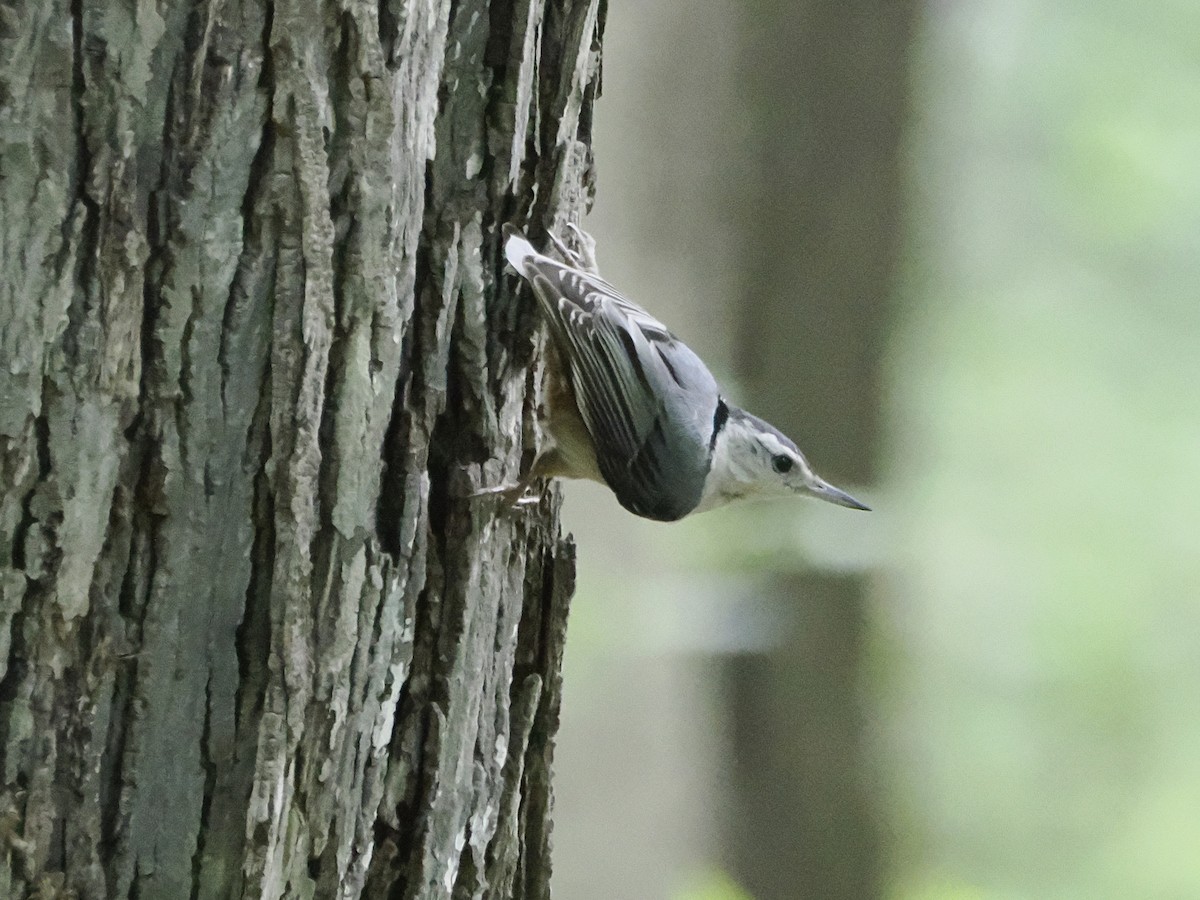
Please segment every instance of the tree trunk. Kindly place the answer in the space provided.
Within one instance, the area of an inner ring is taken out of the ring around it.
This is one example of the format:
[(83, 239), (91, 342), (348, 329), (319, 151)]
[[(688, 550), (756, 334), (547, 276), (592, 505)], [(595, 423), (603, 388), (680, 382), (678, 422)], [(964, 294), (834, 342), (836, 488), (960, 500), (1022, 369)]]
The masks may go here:
[[(876, 475), (883, 406), (883, 346), (899, 269), (903, 137), (910, 55), (918, 4), (913, 0), (805, 0), (752, 4), (746, 94), (759, 98), (757, 127), (762, 137), (762, 183), (748, 195), (743, 296), (753, 299), (742, 309), (742, 358), (750, 374), (754, 408), (794, 438), (818, 471), (837, 484), (868, 485)], [(738, 659), (728, 668), (735, 754), (730, 841), (734, 871), (757, 900), (865, 900), (882, 895), (880, 839), (864, 721), (863, 662), (866, 650), (867, 572), (847, 570), (844, 558), (832, 567), (764, 574), (780, 621), (789, 623), (768, 655)]]
[(573, 548), (559, 537), (557, 497), (519, 514), (469, 496), (476, 487), (514, 479), (531, 448), (528, 422), (540, 381), (536, 318), (503, 271), (497, 226), (508, 219), (556, 227), (591, 200), (590, 111), (598, 80), (604, 0), (425, 0), (156, 4), (150, 0), (19, 0), (0, 9), (0, 897), (159, 898), (296, 897), (548, 897), (550, 769), (560, 696), (559, 671), (573, 568)]

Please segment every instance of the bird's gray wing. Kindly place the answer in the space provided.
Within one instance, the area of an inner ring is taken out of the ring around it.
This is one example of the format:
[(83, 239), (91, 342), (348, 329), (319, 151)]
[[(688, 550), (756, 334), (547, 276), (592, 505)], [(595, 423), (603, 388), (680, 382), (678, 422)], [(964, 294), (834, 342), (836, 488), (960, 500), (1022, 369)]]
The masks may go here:
[(623, 506), (638, 515), (671, 521), (689, 513), (699, 502), (710, 463), (710, 441), (719, 397), (716, 382), (703, 362), (659, 322), (602, 279), (540, 255), (525, 261), (524, 273), (536, 292), (561, 356), (568, 361), (577, 404), (594, 443), (600, 472)]

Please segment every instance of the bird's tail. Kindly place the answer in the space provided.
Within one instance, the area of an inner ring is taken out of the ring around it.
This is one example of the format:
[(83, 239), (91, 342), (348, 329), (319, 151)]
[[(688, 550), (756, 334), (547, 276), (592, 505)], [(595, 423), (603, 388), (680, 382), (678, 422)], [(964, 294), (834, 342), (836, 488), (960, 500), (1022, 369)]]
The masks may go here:
[(540, 256), (526, 237), (511, 225), (505, 225), (503, 231), (505, 235), (505, 255), (511, 266), (519, 273), (524, 274), (526, 261)]

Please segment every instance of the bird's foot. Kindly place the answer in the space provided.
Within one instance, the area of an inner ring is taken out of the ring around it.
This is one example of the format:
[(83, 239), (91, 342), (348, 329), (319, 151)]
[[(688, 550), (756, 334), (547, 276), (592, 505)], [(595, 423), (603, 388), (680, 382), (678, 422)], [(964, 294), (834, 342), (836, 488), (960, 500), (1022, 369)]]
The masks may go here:
[(599, 274), (596, 256), (596, 241), (590, 234), (574, 223), (568, 223), (568, 227), (573, 231), (578, 247), (577, 255), (581, 260), (584, 268), (595, 276)]
[(534, 506), (541, 500), (539, 496), (529, 493), (531, 486), (531, 480), (525, 480), (514, 484), (508, 484), (478, 489), (471, 496), (475, 498), (494, 497), (499, 498), (503, 505), (518, 508)]
[(567, 227), (573, 232), (577, 249), (570, 248), (562, 239), (551, 233), (550, 239), (558, 253), (562, 256), (564, 261), (570, 265), (583, 270), (595, 276), (599, 276), (595, 253), (596, 242), (589, 234), (573, 223), (568, 223)]

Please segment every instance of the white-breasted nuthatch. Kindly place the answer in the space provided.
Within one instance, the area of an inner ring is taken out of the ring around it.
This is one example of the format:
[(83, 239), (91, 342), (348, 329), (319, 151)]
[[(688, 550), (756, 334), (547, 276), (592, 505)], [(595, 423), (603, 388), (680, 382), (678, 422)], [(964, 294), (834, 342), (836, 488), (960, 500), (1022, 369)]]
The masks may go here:
[(804, 494), (856, 510), (870, 508), (818, 477), (794, 443), (772, 425), (726, 402), (707, 366), (667, 328), (597, 275), (592, 238), (574, 227), (579, 251), (550, 236), (560, 260), (539, 252), (516, 230), (506, 225), (505, 253), (510, 264), (532, 287), (551, 333), (545, 404), (539, 414), (543, 445), (528, 475), (517, 486), (490, 489), (480, 493), (522, 494), (537, 477), (587, 478), (607, 485), (627, 511), (653, 520), (672, 521), (742, 499)]

